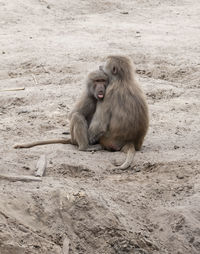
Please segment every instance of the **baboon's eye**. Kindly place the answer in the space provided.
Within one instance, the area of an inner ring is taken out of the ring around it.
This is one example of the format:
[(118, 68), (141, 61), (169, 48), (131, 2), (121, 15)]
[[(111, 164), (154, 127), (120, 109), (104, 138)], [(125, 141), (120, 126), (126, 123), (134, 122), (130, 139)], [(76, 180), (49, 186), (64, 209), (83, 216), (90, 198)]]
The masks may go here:
[(113, 73), (114, 75), (117, 74), (117, 69), (114, 65), (113, 69)]

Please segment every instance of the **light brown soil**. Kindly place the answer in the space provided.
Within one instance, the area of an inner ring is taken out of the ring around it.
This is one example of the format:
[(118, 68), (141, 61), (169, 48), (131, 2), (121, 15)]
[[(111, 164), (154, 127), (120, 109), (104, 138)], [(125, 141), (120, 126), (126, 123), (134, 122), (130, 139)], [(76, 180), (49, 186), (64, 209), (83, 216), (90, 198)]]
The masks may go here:
[[(46, 0), (14, 0), (10, 1), (0, 0), (0, 88), (26, 87), (24, 91), (0, 92), (0, 174), (33, 175), (37, 161), (41, 154), (46, 154), (48, 162), (46, 172), (42, 182), (11, 182), (0, 179), (0, 254), (57, 254), (61, 253), (64, 239), (70, 240), (69, 254), (112, 254), (116, 253), (149, 254), (195, 254), (200, 253), (200, 98), (199, 90), (200, 86), (200, 0), (161, 1), (155, 0), (116, 0), (104, 1), (88, 0), (84, 1)], [(16, 150), (12, 148), (13, 144), (62, 136), (62, 132), (68, 130), (67, 116), (84, 87), (84, 82), (87, 72), (97, 68), (108, 54), (121, 54), (130, 56), (136, 64), (137, 77), (147, 96), (151, 117), (151, 124), (142, 151), (137, 153), (132, 169), (116, 173), (111, 170), (111, 160), (115, 159), (123, 161), (125, 157), (124, 153), (98, 152), (79, 152), (76, 147), (61, 144), (36, 147), (29, 149)]]

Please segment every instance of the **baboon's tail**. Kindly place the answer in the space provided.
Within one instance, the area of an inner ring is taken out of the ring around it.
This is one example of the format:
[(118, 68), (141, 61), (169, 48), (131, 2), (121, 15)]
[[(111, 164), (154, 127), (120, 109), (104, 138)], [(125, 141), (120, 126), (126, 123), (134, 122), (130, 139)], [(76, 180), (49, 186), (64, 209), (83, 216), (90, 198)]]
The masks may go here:
[(123, 170), (128, 168), (132, 164), (136, 151), (134, 145), (135, 144), (129, 144), (125, 145), (122, 149), (122, 151), (127, 152), (127, 154), (125, 162), (121, 165), (117, 167), (116, 168), (116, 169), (120, 169)]
[(55, 144), (59, 143), (66, 144), (72, 144), (72, 142), (70, 138), (66, 138), (68, 139), (55, 139), (43, 141), (37, 141), (29, 143), (23, 144), (18, 144), (14, 146), (15, 149), (22, 148), (30, 148), (36, 146), (50, 144)]

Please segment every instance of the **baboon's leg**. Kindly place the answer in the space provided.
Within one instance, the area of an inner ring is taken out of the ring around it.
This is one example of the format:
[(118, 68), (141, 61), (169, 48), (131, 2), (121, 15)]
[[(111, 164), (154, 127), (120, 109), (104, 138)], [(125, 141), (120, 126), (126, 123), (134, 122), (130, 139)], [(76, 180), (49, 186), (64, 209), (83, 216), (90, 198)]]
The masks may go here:
[(88, 127), (86, 119), (82, 115), (78, 113), (75, 113), (72, 115), (70, 127), (71, 137), (74, 144), (78, 144), (79, 150), (87, 150), (89, 144), (88, 139)]

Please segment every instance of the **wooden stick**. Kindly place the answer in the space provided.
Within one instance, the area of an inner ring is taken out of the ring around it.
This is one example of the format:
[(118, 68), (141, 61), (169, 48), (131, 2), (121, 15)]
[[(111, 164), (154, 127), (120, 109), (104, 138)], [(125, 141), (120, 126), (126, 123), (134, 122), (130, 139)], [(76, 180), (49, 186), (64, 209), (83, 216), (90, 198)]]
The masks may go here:
[(12, 88), (4, 89), (0, 90), (0, 92), (9, 91), (14, 91), (25, 90), (25, 87), (20, 87), (18, 88)]
[(68, 237), (65, 237), (64, 242), (63, 240), (63, 244), (62, 253), (64, 254), (68, 254), (69, 252), (69, 246), (70, 242)]
[(4, 180), (13, 181), (11, 182), (20, 181), (26, 182), (35, 181), (42, 181), (40, 178), (32, 176), (24, 176), (8, 175), (0, 175), (0, 179)]
[(36, 170), (35, 176), (37, 176), (42, 177), (46, 168), (46, 166), (47, 162), (46, 157), (45, 155), (41, 155), (41, 156), (38, 161), (36, 166), (37, 172)]

